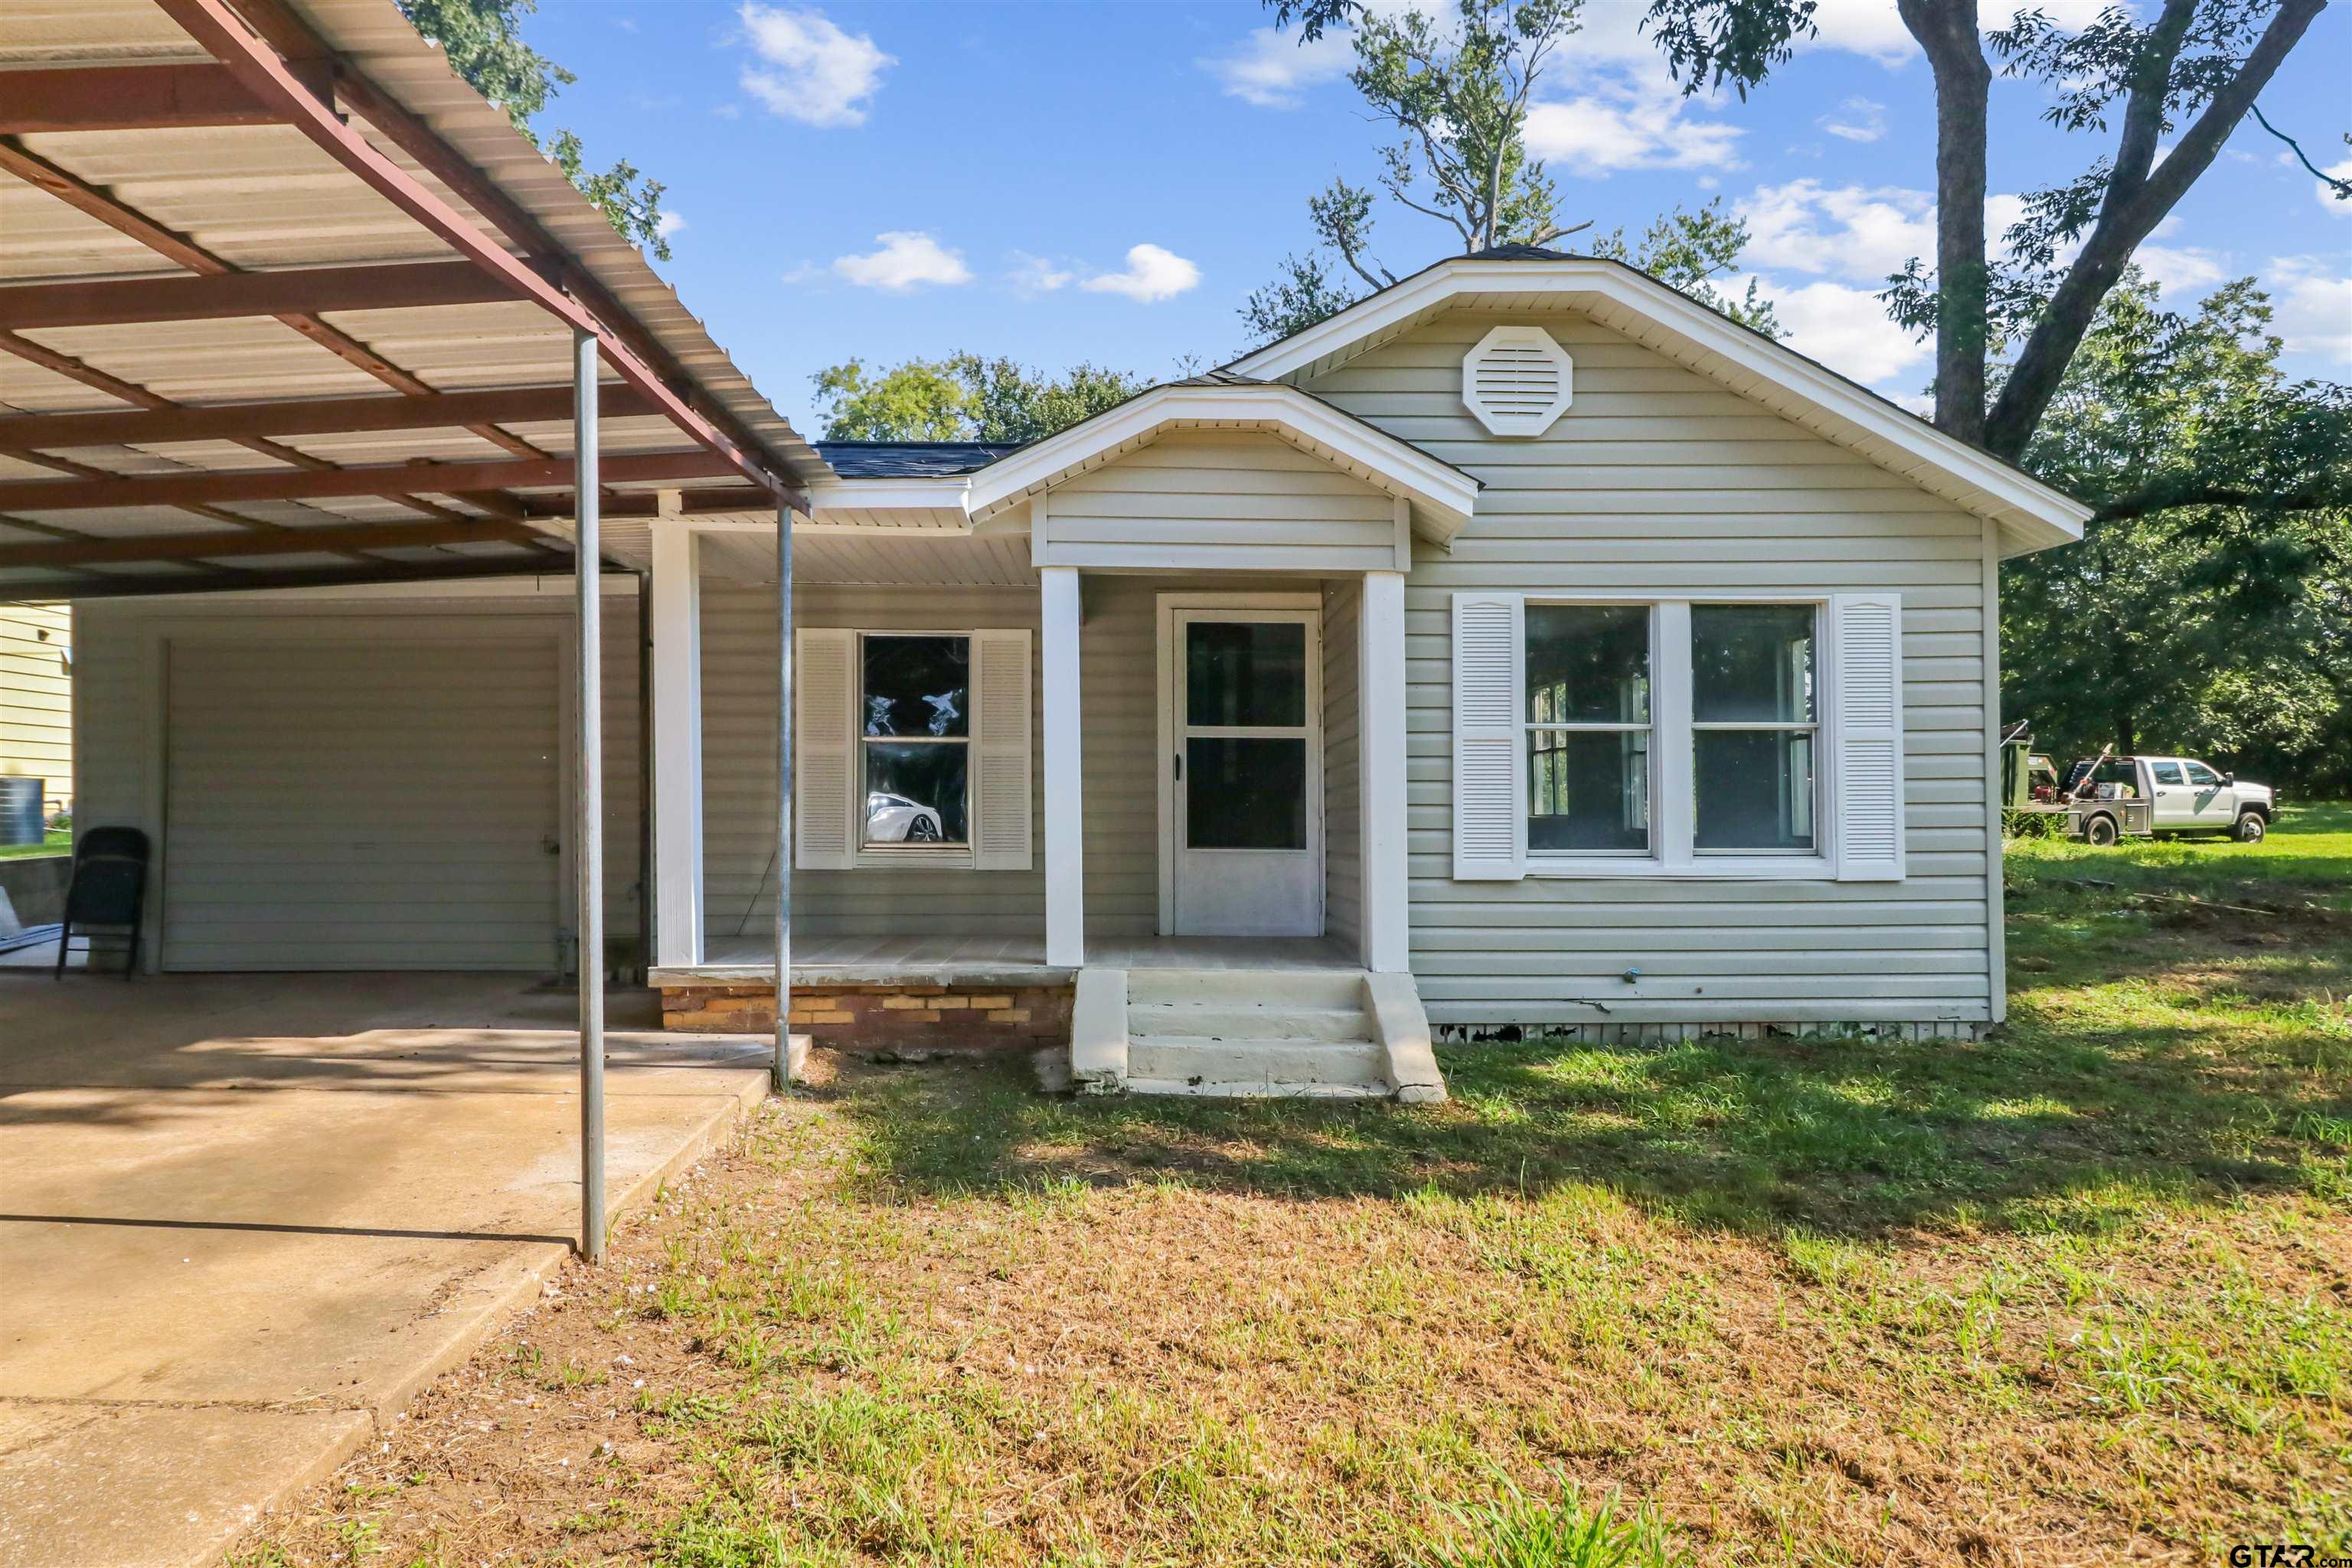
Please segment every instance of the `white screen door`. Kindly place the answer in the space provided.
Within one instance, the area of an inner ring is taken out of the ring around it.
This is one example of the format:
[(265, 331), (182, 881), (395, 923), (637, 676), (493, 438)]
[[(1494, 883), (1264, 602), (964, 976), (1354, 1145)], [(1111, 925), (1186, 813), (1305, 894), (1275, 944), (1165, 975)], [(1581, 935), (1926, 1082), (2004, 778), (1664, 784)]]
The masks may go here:
[(1163, 870), (1167, 934), (1319, 936), (1323, 921), (1323, 845), (1318, 610), (1237, 608), (1174, 608), (1162, 653), (1171, 746), (1163, 763), (1170, 854)]

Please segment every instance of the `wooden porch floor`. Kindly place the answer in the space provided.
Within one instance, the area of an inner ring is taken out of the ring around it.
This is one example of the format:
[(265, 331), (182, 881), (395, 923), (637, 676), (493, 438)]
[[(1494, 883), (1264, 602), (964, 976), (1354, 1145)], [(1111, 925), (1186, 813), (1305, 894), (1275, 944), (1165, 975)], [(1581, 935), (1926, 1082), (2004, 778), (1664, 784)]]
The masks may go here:
[[(1076, 971), (1045, 963), (1042, 938), (906, 936), (795, 938), (793, 968), (794, 984), (887, 984), (892, 982), (1027, 984), (1067, 984)], [(1361, 961), (1353, 944), (1340, 938), (1153, 937), (1089, 941), (1087, 963), (1112, 968), (1244, 970), (1358, 969)], [(657, 986), (698, 980), (726, 983), (772, 979), (774, 970), (772, 943), (754, 938), (711, 938), (707, 943), (703, 963), (655, 969), (651, 983)]]

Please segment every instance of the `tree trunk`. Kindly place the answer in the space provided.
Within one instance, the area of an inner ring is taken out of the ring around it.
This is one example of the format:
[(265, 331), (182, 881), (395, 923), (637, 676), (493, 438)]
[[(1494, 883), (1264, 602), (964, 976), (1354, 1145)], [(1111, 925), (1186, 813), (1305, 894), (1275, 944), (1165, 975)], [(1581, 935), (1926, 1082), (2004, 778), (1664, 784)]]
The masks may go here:
[(1985, 215), (1990, 71), (1979, 37), (1977, 0), (1898, 0), (1898, 13), (1927, 55), (1934, 77), (1937, 109), (1937, 244), (1935, 423), (1939, 429), (1973, 444), (1981, 444), (1985, 426), (1988, 279)]

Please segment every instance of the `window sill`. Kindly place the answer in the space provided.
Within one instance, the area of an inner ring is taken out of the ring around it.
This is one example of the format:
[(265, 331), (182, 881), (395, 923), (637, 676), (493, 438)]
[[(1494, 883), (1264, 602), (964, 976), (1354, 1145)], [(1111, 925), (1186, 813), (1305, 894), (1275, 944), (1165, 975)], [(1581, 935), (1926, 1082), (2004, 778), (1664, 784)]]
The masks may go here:
[(1834, 861), (1821, 856), (1709, 857), (1671, 862), (1644, 857), (1529, 857), (1526, 867), (1528, 879), (1669, 879), (1740, 881), (1774, 880), (1833, 880), (1838, 873)]
[(855, 869), (889, 868), (939, 870), (969, 870), (974, 868), (976, 858), (972, 851), (965, 848), (943, 849), (869, 849), (858, 851), (855, 858)]

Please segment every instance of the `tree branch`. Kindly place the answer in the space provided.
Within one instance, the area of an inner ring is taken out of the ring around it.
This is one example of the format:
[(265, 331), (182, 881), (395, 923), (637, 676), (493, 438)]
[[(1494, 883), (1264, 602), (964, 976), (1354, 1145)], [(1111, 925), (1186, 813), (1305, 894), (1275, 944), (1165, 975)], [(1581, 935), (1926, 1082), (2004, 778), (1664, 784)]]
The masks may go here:
[(2263, 131), (2284, 142), (2291, 149), (2303, 167), (2315, 178), (2335, 191), (2338, 200), (2352, 199), (2352, 180), (2341, 179), (2327, 174), (2313, 163), (2295, 139), (2280, 131), (2271, 123), (2260, 110), (2258, 102), (2249, 103), (2249, 110)]
[(2126, 520), (2177, 509), (2193, 507), (2226, 507), (2257, 509), (2267, 512), (2327, 510), (2352, 508), (2352, 479), (2339, 475), (2315, 478), (2281, 493), (2220, 483), (2189, 475), (2158, 479), (2129, 494), (2098, 505), (2092, 513), (2091, 521), (2099, 522)]
[(2326, 1), (2284, 0), (2235, 77), (2220, 89), (2167, 157), (2125, 200), (2106, 206), (2078, 258), (2040, 315), (1986, 422), (1983, 444), (1997, 455), (2014, 458), (2029, 441), (2103, 300), (2119, 279), (2133, 252), (2215, 160), (2222, 145)]

